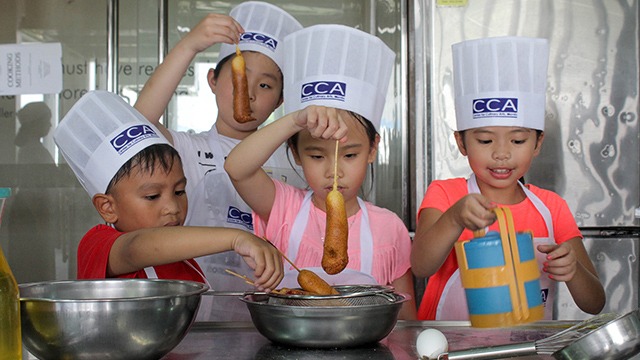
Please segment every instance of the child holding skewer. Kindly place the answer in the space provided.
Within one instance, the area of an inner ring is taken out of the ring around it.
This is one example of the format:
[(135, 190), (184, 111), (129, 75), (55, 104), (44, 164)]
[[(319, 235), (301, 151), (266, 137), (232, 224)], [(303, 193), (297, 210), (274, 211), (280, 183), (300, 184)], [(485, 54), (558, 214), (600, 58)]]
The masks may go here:
[(244, 230), (215, 227), (183, 227), (187, 212), (186, 181), (179, 155), (159, 131), (117, 95), (106, 91), (92, 91), (83, 96), (66, 115), (54, 132), (54, 140), (77, 177), (91, 197), (95, 208), (108, 225), (97, 225), (86, 233), (78, 247), (78, 279), (113, 278), (156, 278), (186, 280), (208, 283), (194, 257), (232, 250), (239, 254), (253, 270), (254, 286), (267, 291), (275, 288), (282, 279), (282, 261), (277, 250), (265, 241)]
[[(355, 284), (373, 284), (392, 285), (399, 291), (410, 295), (413, 299), (404, 304), (399, 317), (406, 319), (415, 318), (413, 279), (409, 262), (411, 241), (405, 225), (394, 213), (365, 201), (358, 197), (369, 167), (375, 160), (380, 137), (378, 133), (395, 55), (380, 39), (356, 29), (338, 25), (315, 25), (290, 35), (285, 40), (286, 61), (284, 78), (285, 110), (287, 115), (252, 134), (235, 147), (227, 159), (225, 168), (238, 192), (252, 208), (256, 234), (265, 236), (300, 268), (310, 268), (332, 285)], [(325, 200), (334, 183), (334, 174), (344, 199), (347, 218), (348, 246), (348, 267), (336, 275), (326, 274), (321, 267), (327, 206)], [(287, 142), (297, 164), (301, 166), (311, 190), (302, 190), (270, 178), (260, 167), (283, 142)], [(297, 271), (290, 266), (282, 286), (295, 286)]]

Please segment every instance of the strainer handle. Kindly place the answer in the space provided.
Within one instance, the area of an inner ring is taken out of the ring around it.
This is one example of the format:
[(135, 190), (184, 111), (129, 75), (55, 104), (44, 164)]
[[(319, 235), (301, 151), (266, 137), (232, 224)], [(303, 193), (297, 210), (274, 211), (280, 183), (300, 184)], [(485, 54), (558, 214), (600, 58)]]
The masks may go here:
[(438, 359), (460, 360), (477, 359), (492, 359), (513, 357), (520, 356), (533, 355), (537, 354), (535, 342), (528, 342), (524, 343), (520, 343), (487, 347), (482, 347), (450, 352), (445, 356), (438, 357)]

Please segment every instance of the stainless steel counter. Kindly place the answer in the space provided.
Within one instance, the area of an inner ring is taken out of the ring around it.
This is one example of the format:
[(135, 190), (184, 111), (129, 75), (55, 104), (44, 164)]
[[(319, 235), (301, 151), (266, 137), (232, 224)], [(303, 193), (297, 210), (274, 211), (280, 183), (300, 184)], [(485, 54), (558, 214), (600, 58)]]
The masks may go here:
[[(289, 347), (274, 344), (260, 334), (251, 322), (241, 323), (196, 323), (182, 342), (169, 354), (163, 359), (167, 360), (230, 359), (275, 359), (373, 359), (414, 360), (418, 358), (415, 343), (418, 333), (427, 328), (436, 328), (443, 332), (448, 339), (450, 350), (457, 350), (477, 347), (533, 341), (547, 337), (575, 323), (566, 321), (544, 321), (519, 327), (499, 329), (485, 329), (471, 328), (467, 322), (413, 321), (399, 321), (393, 331), (379, 343), (365, 347), (349, 349), (308, 349)], [(552, 359), (552, 356), (541, 356), (520, 357), (517, 359)]]

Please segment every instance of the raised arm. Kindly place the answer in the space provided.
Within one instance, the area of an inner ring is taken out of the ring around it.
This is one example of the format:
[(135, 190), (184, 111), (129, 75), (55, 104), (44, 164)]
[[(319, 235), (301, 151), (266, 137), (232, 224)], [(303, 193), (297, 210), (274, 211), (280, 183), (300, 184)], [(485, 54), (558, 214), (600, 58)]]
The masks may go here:
[(197, 54), (217, 43), (237, 43), (243, 30), (240, 24), (228, 15), (216, 14), (209, 14), (204, 18), (182, 39), (176, 45), (168, 54), (163, 62), (158, 66), (141, 91), (134, 107), (151, 122), (159, 128), (171, 141), (171, 137), (159, 121), (186, 71)]
[(211, 254), (232, 250), (243, 256), (248, 265), (254, 269), (255, 283), (260, 290), (274, 289), (283, 277), (281, 257), (275, 248), (267, 242), (248, 232), (233, 228), (207, 227), (176, 226), (143, 229), (123, 234), (116, 240), (110, 251), (107, 272), (108, 277), (137, 271), (149, 266), (162, 265)]
[(234, 186), (245, 202), (263, 219), (268, 219), (273, 205), (275, 194), (275, 188), (271, 179), (262, 169), (263, 165), (276, 149), (290, 137), (303, 129), (308, 129), (313, 137), (342, 139), (348, 131), (338, 109), (315, 106), (311, 106), (287, 115), (258, 130), (239, 143), (231, 152), (225, 162), (225, 168)]

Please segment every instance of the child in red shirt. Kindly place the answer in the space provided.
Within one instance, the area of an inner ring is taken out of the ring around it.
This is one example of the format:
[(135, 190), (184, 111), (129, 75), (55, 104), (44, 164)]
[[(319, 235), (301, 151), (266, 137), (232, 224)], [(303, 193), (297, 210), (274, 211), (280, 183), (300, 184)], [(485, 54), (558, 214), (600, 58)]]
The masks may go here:
[(83, 96), (68, 113), (55, 131), (54, 140), (81, 183), (90, 195), (97, 212), (110, 225), (98, 225), (87, 232), (78, 247), (78, 278), (156, 278), (190, 280), (206, 282), (199, 265), (191, 258), (231, 250), (238, 252), (254, 271), (256, 287), (261, 290), (273, 290), (283, 278), (282, 260), (276, 249), (265, 241), (243, 230), (211, 227), (183, 227), (187, 209), (186, 182), (179, 155), (156, 128), (115, 94), (104, 91), (92, 91)]

